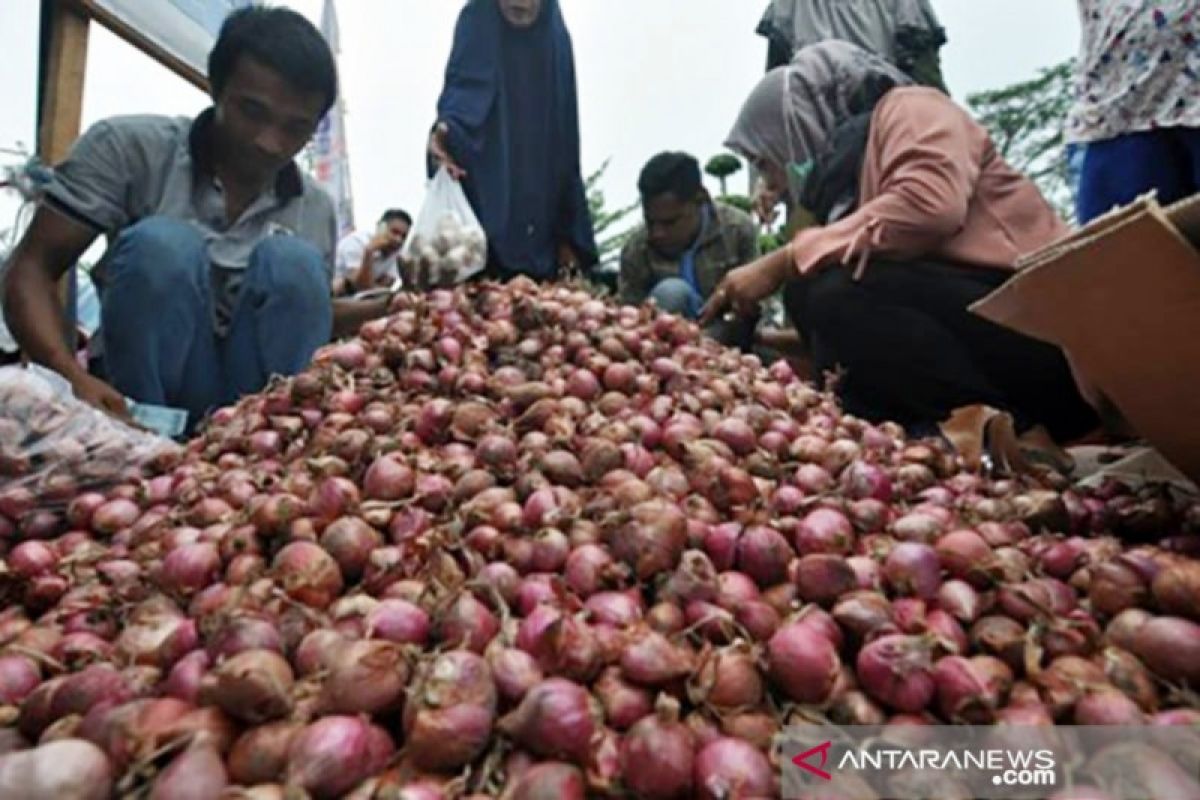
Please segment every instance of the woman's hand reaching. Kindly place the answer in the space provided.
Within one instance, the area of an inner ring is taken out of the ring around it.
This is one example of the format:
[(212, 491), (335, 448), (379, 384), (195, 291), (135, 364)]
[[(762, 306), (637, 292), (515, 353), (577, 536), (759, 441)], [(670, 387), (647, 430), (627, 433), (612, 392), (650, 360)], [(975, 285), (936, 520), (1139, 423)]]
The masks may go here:
[(467, 175), (466, 170), (457, 164), (450, 152), (448, 143), (449, 129), (446, 123), (439, 121), (435, 126), (431, 134), (428, 145), (428, 153), (438, 165), (446, 169), (448, 174), (456, 181), (462, 180)]
[(707, 325), (725, 310), (731, 310), (739, 316), (752, 317), (757, 315), (760, 304), (779, 289), (787, 279), (792, 270), (791, 246), (768, 254), (746, 265), (736, 268), (725, 275), (700, 312), (698, 320), (701, 325)]

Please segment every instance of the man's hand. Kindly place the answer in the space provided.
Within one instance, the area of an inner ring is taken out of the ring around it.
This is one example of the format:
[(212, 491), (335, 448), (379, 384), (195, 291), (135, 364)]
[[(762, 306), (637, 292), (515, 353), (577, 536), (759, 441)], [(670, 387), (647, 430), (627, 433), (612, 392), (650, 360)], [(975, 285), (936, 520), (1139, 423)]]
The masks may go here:
[(376, 256), (381, 256), (397, 247), (399, 243), (390, 230), (385, 229), (374, 236), (367, 244), (366, 249)]
[(706, 325), (728, 308), (743, 317), (753, 317), (757, 315), (760, 303), (780, 288), (787, 276), (791, 263), (791, 248), (783, 248), (748, 264), (730, 271), (722, 280), (701, 310), (698, 320), (701, 325)]
[(395, 235), (388, 229), (384, 229), (373, 236), (365, 246), (363, 257), (358, 269), (354, 274), (353, 281), (355, 289), (359, 291), (367, 291), (378, 286), (389, 284), (393, 278), (389, 275), (375, 276), (375, 266), (378, 261), (387, 258), (388, 254), (399, 249), (401, 243)]
[(76, 397), (126, 422), (131, 421), (129, 410), (125, 399), (117, 390), (107, 383), (87, 373), (81, 372), (77, 375), (68, 378)]
[(357, 334), (363, 324), (387, 315), (394, 299), (394, 295), (389, 294), (384, 296), (365, 299), (347, 298), (338, 298), (333, 300), (333, 321), (331, 341), (335, 341)]
[(448, 143), (449, 129), (445, 122), (438, 122), (434, 128), (428, 143), (428, 152), (439, 166), (445, 168), (450, 176), (457, 181), (466, 177), (467, 173), (454, 159), (450, 153)]

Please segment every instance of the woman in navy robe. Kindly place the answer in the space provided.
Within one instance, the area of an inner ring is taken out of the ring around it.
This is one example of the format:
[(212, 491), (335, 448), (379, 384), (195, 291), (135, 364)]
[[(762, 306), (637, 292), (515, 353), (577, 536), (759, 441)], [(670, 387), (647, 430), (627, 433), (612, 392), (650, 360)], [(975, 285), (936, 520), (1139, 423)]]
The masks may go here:
[(521, 274), (540, 280), (551, 280), (567, 271), (590, 268), (597, 260), (596, 246), (581, 169), (577, 95), (572, 43), (557, 0), (468, 0), (459, 17), (429, 149), (431, 166), (443, 166), (460, 181), (489, 239), (488, 275), (502, 280)]

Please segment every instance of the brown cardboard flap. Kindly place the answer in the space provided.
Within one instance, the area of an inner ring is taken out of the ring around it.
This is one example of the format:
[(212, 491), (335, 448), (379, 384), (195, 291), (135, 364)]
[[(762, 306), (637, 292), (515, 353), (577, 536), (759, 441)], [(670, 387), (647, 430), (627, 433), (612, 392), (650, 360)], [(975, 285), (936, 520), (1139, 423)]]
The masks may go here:
[(1200, 247), (1200, 194), (1180, 201), (1166, 209), (1166, 214), (1172, 225), (1194, 245)]
[(1200, 238), (1200, 205), (1191, 200), (1166, 211), (1152, 201), (1140, 201), (1028, 259), (1029, 266), (988, 297), (973, 305), (972, 310), (998, 323), (1064, 347), (1080, 370), (1118, 407), (1132, 426), (1193, 480), (1200, 478), (1200, 256), (1174, 220), (1192, 237)]
[(1113, 229), (1145, 213), (1152, 207), (1157, 207), (1153, 194), (1148, 194), (1127, 206), (1118, 208), (1092, 221), (1088, 225), (1074, 230), (1066, 236), (1038, 251), (1025, 255), (1018, 260), (1018, 270), (1021, 271), (1054, 260), (1067, 251), (1084, 245)]

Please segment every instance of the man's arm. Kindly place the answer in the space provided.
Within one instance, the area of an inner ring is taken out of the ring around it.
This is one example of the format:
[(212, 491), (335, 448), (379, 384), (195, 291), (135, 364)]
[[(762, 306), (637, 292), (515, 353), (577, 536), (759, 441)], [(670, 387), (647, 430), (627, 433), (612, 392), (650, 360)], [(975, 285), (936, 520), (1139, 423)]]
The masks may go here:
[(125, 400), (114, 388), (90, 375), (76, 361), (63, 336), (65, 322), (57, 288), (58, 281), (99, 235), (96, 230), (44, 204), (38, 210), (13, 254), (3, 287), (3, 301), (6, 320), (16, 340), (25, 354), (33, 361), (54, 370), (70, 382), (77, 397), (112, 413), (127, 415)]
[(378, 249), (380, 245), (379, 237), (375, 236), (364, 248), (359, 266), (353, 277), (353, 284), (356, 291), (365, 291), (375, 288), (374, 271), (376, 261), (378, 257)]
[(337, 298), (333, 299), (333, 323), (332, 340), (336, 341), (343, 338), (356, 335), (363, 324), (386, 315), (391, 299), (390, 295), (364, 300)]

